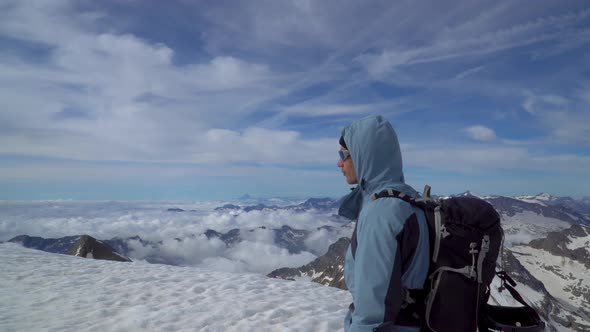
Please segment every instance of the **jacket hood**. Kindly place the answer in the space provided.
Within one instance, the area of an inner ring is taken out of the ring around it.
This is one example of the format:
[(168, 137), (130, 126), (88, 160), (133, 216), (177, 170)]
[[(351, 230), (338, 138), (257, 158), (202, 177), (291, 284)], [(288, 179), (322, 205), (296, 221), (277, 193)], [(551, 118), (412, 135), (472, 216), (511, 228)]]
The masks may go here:
[(406, 193), (414, 197), (416, 192), (410, 187), (405, 185), (403, 172), (402, 158), (399, 144), (397, 136), (389, 121), (382, 118), (382, 116), (369, 116), (354, 122), (342, 130), (342, 135), (352, 158), (357, 178), (364, 194), (370, 194), (378, 192), (384, 189), (392, 188)]

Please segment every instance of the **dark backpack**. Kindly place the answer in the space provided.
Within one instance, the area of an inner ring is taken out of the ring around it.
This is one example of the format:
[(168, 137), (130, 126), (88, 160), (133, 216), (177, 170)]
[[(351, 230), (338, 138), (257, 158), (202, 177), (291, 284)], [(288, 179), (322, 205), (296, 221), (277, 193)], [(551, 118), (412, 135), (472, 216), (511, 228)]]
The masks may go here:
[(424, 303), (417, 307), (422, 321), (422, 331), (449, 332), (476, 332), (480, 317), (484, 316), (484, 311), (489, 294), (488, 290), (495, 273), (496, 263), (503, 240), (503, 232), (500, 222), (500, 217), (492, 205), (485, 201), (474, 197), (457, 197), (436, 201), (430, 197), (430, 187), (426, 185), (423, 197), (416, 199), (395, 190), (386, 190), (373, 195), (373, 199), (392, 197), (401, 199), (423, 210), (428, 224), (430, 243), (430, 262), (428, 276), (423, 291), (407, 290), (406, 302)]

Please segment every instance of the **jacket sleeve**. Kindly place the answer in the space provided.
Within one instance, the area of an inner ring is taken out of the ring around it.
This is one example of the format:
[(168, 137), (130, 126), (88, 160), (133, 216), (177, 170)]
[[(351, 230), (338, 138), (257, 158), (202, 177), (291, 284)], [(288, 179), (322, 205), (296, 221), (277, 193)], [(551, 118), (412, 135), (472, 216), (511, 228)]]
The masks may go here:
[(353, 332), (370, 331), (385, 323), (393, 324), (400, 310), (402, 299), (402, 280), (400, 251), (396, 237), (401, 231), (405, 220), (408, 216), (406, 212), (391, 206), (398, 205), (384, 200), (373, 201), (371, 208), (366, 213), (362, 213), (359, 217), (359, 228), (357, 232), (358, 245), (354, 258), (355, 289), (353, 295), (355, 309), (352, 314), (352, 319), (348, 331)]

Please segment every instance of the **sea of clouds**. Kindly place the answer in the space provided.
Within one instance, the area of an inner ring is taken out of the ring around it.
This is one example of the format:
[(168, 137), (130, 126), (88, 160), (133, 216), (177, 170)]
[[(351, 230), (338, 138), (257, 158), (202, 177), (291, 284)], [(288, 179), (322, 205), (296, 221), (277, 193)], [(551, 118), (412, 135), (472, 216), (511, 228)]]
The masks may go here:
[[(81, 201), (0, 201), (0, 241), (6, 241), (18, 235), (25, 235), (51, 238), (87, 234), (101, 240), (117, 237), (122, 238), (137, 236), (152, 243), (146, 244), (136, 240), (127, 241), (130, 250), (129, 257), (134, 260), (144, 260), (157, 257), (159, 261), (175, 265), (200, 267), (209, 270), (231, 272), (251, 272), (265, 274), (282, 267), (297, 267), (308, 263), (326, 252), (329, 246), (342, 236), (350, 236), (351, 228), (343, 227), (343, 219), (334, 218), (335, 210), (311, 210), (301, 211), (285, 209), (254, 211), (233, 210), (217, 211), (216, 207), (229, 203), (245, 206), (261, 202), (136, 202), (102, 201), (97, 202)], [(311, 232), (305, 241), (305, 250), (299, 253), (293, 253), (276, 245), (274, 229), (284, 226)], [(218, 238), (208, 239), (204, 233), (209, 229), (224, 233), (239, 227), (242, 241), (229, 247)], [(302, 202), (293, 200), (271, 200), (262, 203), (278, 206), (293, 205)], [(167, 211), (172, 208), (180, 208), (182, 212)], [(330, 229), (318, 228), (331, 225)]]

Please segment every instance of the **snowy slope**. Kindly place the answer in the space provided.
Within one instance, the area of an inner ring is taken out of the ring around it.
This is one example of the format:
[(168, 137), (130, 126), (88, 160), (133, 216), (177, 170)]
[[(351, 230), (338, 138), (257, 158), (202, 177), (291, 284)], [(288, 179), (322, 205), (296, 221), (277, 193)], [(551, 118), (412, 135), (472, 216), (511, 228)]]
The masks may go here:
[(538, 204), (539, 204), (543, 206), (548, 206), (548, 203), (556, 199), (551, 195), (547, 193), (541, 193), (537, 195), (527, 195), (517, 196), (513, 198), (529, 203)]
[(559, 219), (543, 216), (531, 211), (524, 211), (522, 212), (518, 212), (511, 216), (501, 213), (502, 224), (505, 234), (505, 243), (507, 246), (516, 245), (520, 243), (527, 243), (534, 239), (545, 237), (549, 232), (562, 230), (570, 227), (572, 225), (565, 221)]
[(522, 246), (516, 246), (511, 249), (522, 265), (537, 279), (542, 282), (544, 286), (552, 296), (556, 298), (575, 315), (567, 315), (569, 319), (574, 320), (576, 323), (587, 326), (590, 331), (590, 278), (588, 275), (589, 270), (581, 263), (564, 256), (556, 256), (544, 250), (537, 249), (524, 245)]
[(124, 263), (94, 260), (27, 249), (17, 245), (5, 243), (0, 245), (0, 297), (2, 301), (0, 313), (0, 331), (227, 331), (337, 331), (342, 329), (342, 321), (351, 298), (348, 292), (310, 282), (292, 282), (269, 278), (256, 274), (238, 274), (206, 271), (199, 268), (140, 263)]

